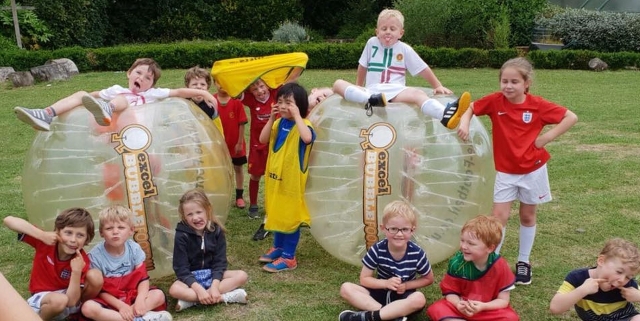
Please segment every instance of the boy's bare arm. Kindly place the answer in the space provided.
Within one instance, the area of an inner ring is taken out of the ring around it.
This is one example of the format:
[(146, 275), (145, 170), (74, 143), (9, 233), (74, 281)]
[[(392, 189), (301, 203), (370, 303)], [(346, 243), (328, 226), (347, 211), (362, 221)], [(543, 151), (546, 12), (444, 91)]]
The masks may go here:
[(431, 68), (427, 67), (420, 72), (419, 75), (429, 83), (433, 89), (433, 93), (436, 94), (453, 94), (453, 91), (443, 86), (431, 69)]
[(33, 310), (0, 272), (0, 310), (3, 311), (2, 316), (0, 320), (4, 321), (13, 320), (36, 321), (42, 320)]
[(186, 99), (190, 99), (195, 97), (202, 96), (209, 106), (217, 109), (217, 102), (214, 96), (209, 92), (205, 90), (196, 89), (190, 88), (179, 88), (177, 89), (171, 89), (169, 95), (171, 97), (178, 97)]
[(71, 269), (71, 275), (67, 289), (66, 294), (69, 300), (67, 306), (70, 307), (76, 306), (80, 299), (81, 295), (81, 291), (80, 282), (83, 270), (86, 263), (80, 251), (81, 250), (76, 250), (75, 257), (70, 261)]
[(605, 282), (605, 279), (597, 279), (589, 278), (583, 282), (583, 284), (569, 292), (565, 293), (561, 293), (559, 292), (555, 294), (550, 303), (550, 312), (553, 314), (559, 314), (563, 313), (567, 311), (580, 300), (586, 296), (590, 294), (598, 292), (600, 282)]
[(37, 239), (38, 239), (48, 245), (53, 245), (57, 242), (58, 238), (57, 234), (54, 232), (46, 232), (36, 227), (27, 221), (21, 218), (10, 216), (4, 217), (4, 224), (10, 229), (19, 233), (28, 235)]
[(143, 315), (147, 313), (150, 309), (146, 305), (146, 299), (149, 293), (150, 283), (149, 279), (139, 282), (137, 288), (138, 293), (134, 305), (134, 309), (137, 315)]

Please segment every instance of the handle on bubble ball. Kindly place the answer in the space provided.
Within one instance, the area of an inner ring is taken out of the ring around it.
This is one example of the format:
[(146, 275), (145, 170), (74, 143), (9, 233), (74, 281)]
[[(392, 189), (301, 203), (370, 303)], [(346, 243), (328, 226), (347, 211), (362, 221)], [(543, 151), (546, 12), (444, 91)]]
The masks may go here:
[(365, 107), (366, 115), (370, 117), (371, 115), (372, 117), (373, 112), (373, 108), (371, 104), (366, 104)]

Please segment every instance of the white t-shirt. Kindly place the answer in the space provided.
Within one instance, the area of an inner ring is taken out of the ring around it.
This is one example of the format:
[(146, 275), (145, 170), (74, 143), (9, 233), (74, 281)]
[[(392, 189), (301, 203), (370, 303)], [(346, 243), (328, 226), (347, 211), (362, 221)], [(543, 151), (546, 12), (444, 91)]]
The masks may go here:
[(384, 47), (377, 37), (372, 37), (367, 42), (359, 60), (359, 64), (367, 69), (365, 83), (365, 87), (372, 89), (375, 85), (386, 83), (406, 86), (406, 73), (407, 71), (414, 76), (429, 67), (425, 61), (414, 51), (412, 47), (400, 41), (396, 42), (392, 47)]
[(170, 93), (170, 89), (166, 88), (151, 88), (143, 92), (140, 92), (136, 94), (130, 90), (119, 85), (115, 85), (105, 89), (104, 89), (99, 92), (100, 98), (109, 101), (115, 98), (120, 95), (124, 95), (127, 99), (130, 106), (136, 106), (149, 103), (152, 103), (158, 100), (168, 98)]

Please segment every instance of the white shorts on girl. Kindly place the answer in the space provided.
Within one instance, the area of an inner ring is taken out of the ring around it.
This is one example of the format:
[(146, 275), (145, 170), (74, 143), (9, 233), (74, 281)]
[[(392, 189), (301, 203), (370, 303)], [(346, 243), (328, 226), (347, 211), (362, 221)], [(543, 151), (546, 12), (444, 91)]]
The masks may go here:
[(513, 201), (517, 199), (522, 203), (532, 205), (545, 203), (552, 200), (548, 176), (547, 166), (546, 164), (536, 170), (527, 174), (509, 174), (497, 171), (494, 188), (494, 203), (505, 203)]
[[(66, 289), (62, 290), (54, 291), (47, 291), (39, 292), (31, 296), (27, 301), (30, 307), (39, 315), (41, 308), (42, 299), (49, 293), (55, 293), (66, 294)], [(69, 315), (77, 313), (80, 311), (80, 302), (78, 302), (78, 305), (73, 307), (68, 307), (63, 310), (60, 314), (52, 319), (57, 321), (66, 319)]]

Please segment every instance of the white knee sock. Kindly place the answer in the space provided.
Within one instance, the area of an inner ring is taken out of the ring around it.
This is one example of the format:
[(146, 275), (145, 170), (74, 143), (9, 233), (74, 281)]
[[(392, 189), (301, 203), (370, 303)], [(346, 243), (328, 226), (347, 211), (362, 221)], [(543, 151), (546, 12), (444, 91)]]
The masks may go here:
[(421, 106), (421, 111), (426, 115), (438, 120), (442, 120), (444, 113), (445, 106), (435, 99), (429, 99), (425, 101), (424, 101), (422, 105)]
[(345, 90), (344, 98), (349, 101), (359, 103), (363, 103), (363, 104), (368, 102), (370, 95), (369, 93), (356, 86), (348, 86)]
[(506, 233), (506, 227), (503, 227), (502, 230), (502, 236), (501, 240), (499, 244), (494, 252), (497, 254), (499, 254), (502, 246), (504, 242)]
[(536, 225), (529, 227), (524, 226), (520, 225), (519, 243), (520, 241), (519, 248), (519, 252), (518, 261), (529, 263), (529, 260), (535, 238), (536, 232)]

